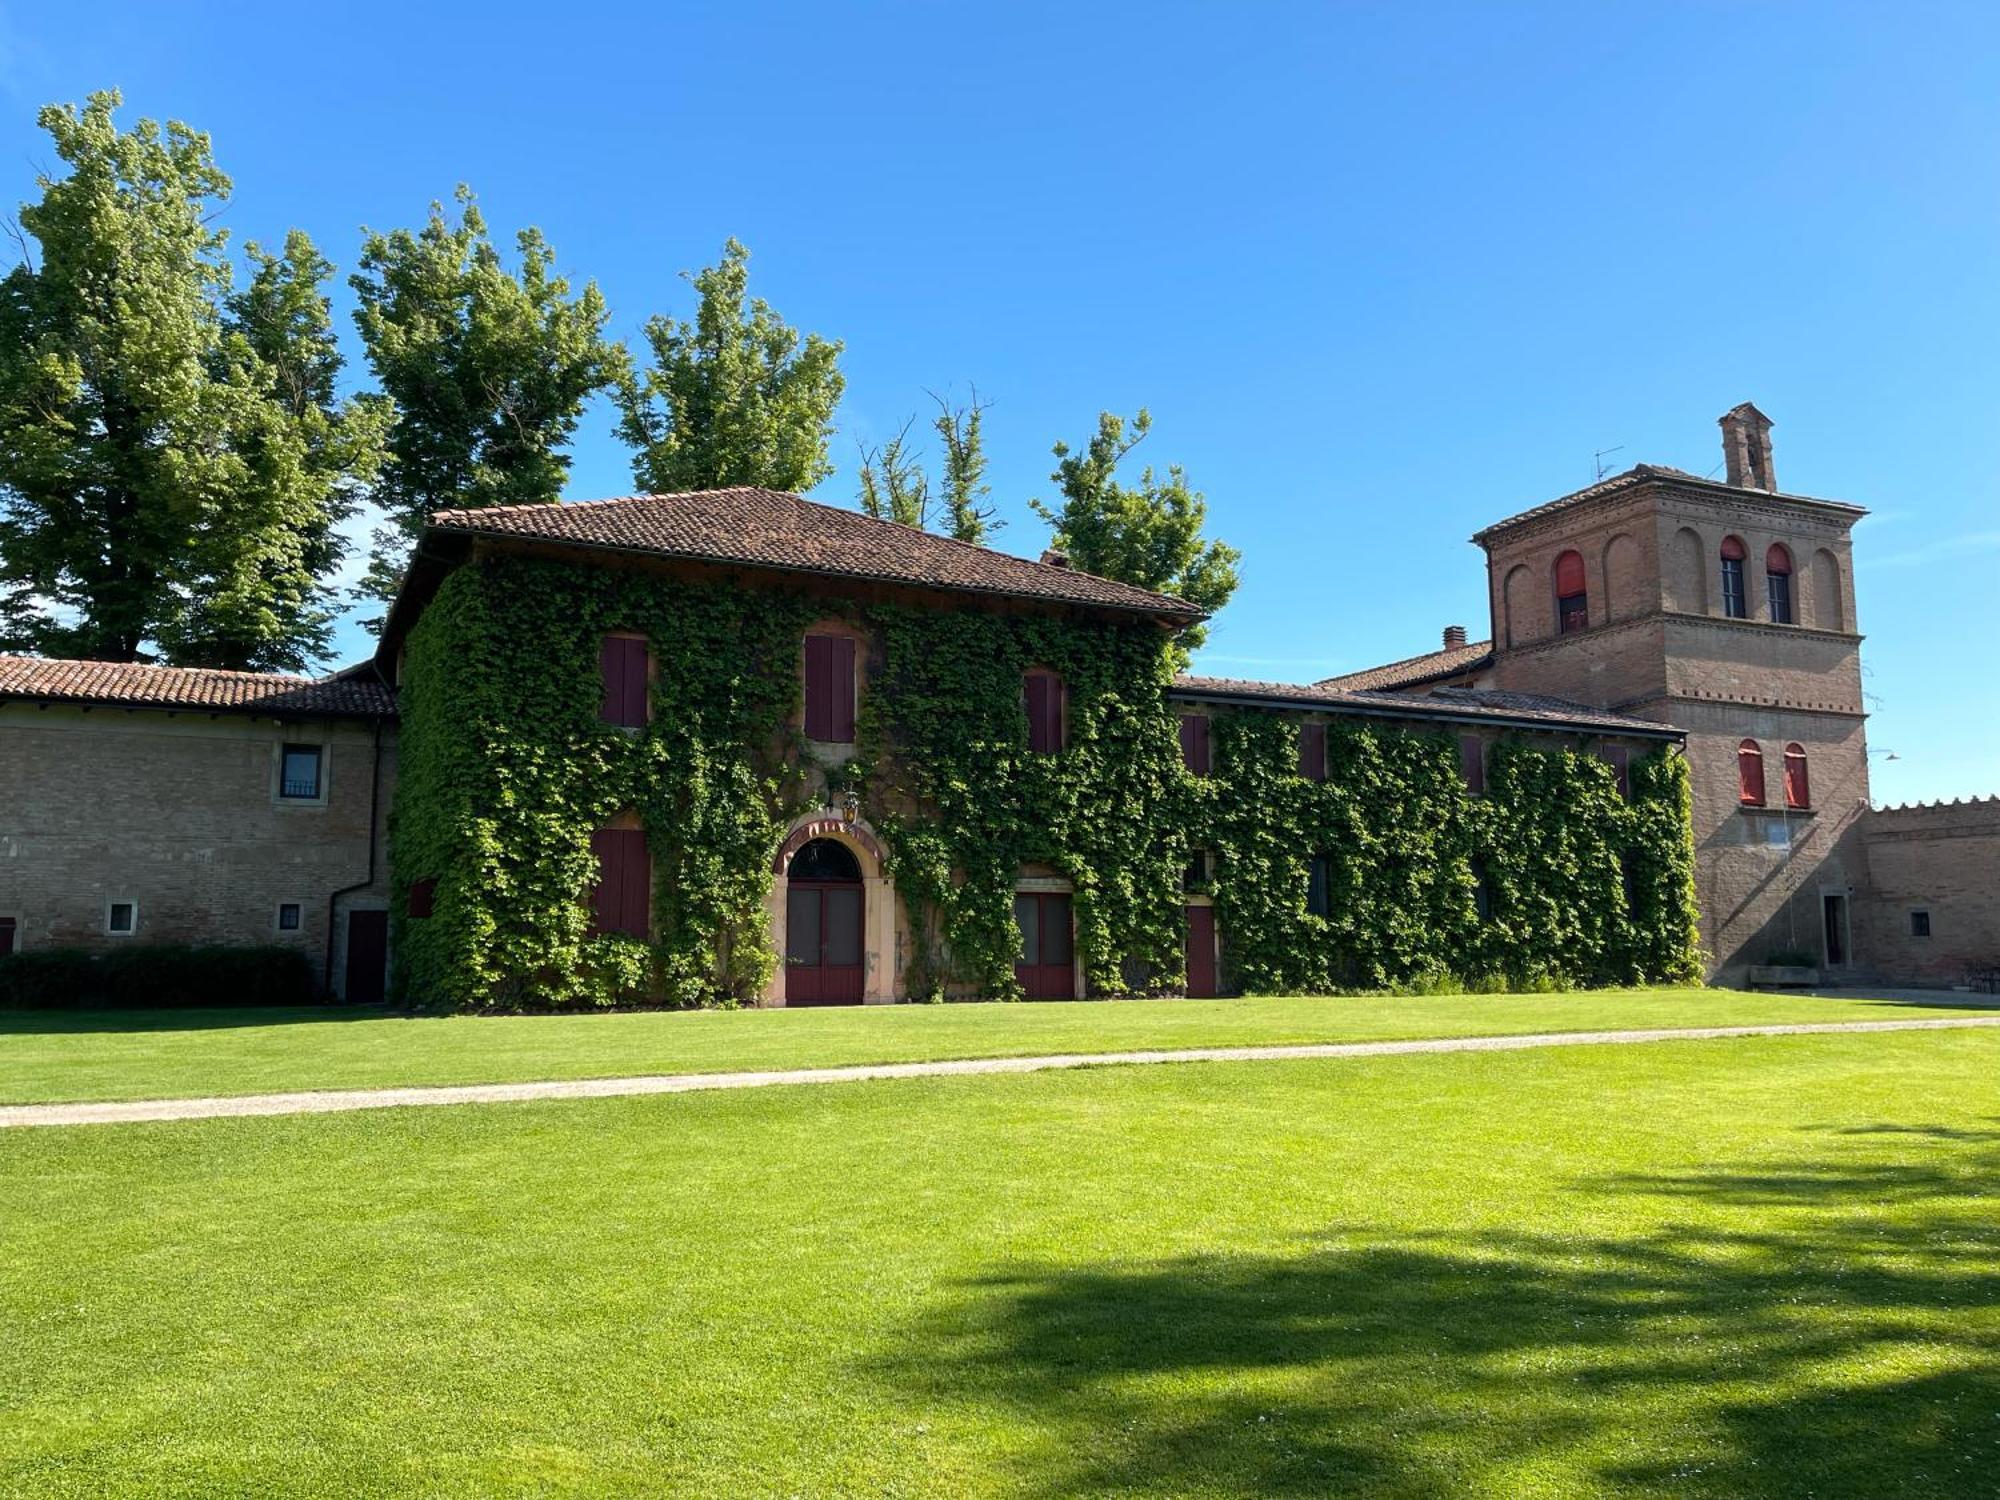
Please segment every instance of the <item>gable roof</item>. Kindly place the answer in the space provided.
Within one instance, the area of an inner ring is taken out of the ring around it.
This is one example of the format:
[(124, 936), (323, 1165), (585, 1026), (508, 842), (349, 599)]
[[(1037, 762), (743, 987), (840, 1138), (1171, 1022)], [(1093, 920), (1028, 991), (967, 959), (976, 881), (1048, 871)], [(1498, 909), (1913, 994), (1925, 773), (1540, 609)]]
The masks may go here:
[(1670, 725), (1605, 711), (1548, 696), (1489, 690), (1439, 688), (1425, 694), (1337, 689), (1322, 684), (1304, 685), (1182, 675), (1175, 679), (1169, 696), (1187, 699), (1312, 710), (1377, 717), (1480, 721), (1537, 728), (1611, 732), (1649, 738), (1680, 740), (1684, 732)]
[(1314, 686), (1342, 690), (1381, 690), (1416, 686), (1445, 677), (1481, 669), (1491, 663), (1493, 653), (1491, 640), (1449, 647), (1367, 669), (1320, 679)]
[(397, 706), (392, 690), (371, 673), (349, 673), (318, 679), (292, 675), (109, 662), (0, 655), (0, 697), (45, 702), (255, 713), (272, 716), (393, 717)]
[(439, 511), (430, 518), (431, 532), (540, 541), (594, 549), (920, 586), (972, 594), (1048, 601), (1145, 615), (1174, 625), (1195, 623), (1206, 613), (1188, 602), (1064, 567), (1034, 561), (757, 486), (697, 492)]

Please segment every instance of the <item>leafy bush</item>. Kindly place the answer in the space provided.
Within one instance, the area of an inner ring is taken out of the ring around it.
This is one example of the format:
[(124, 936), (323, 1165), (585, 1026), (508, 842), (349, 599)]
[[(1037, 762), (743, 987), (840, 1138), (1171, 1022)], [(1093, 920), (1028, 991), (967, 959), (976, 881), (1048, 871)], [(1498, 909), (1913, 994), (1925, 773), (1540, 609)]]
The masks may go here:
[(31, 950), (0, 958), (0, 1012), (73, 1009), (150, 1009), (306, 1005), (321, 1001), (308, 960), (295, 950), (273, 946), (146, 944), (102, 950), (67, 949)]

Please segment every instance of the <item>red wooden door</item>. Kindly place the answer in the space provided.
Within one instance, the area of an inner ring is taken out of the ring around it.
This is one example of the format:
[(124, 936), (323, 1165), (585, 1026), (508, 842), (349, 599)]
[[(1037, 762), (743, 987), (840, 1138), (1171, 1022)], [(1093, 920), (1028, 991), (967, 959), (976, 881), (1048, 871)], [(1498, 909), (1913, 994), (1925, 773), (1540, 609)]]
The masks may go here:
[(1197, 998), (1214, 997), (1217, 993), (1215, 932), (1212, 907), (1191, 905), (1186, 908), (1187, 947), (1187, 996)]
[(1071, 898), (1067, 893), (1025, 892), (1015, 895), (1015, 916), (1023, 944), (1016, 965), (1017, 980), (1029, 999), (1075, 999)]
[(385, 997), (389, 913), (385, 910), (354, 910), (349, 913), (345, 973), (345, 999), (352, 1004), (380, 1004)]
[(793, 880), (788, 883), (787, 918), (786, 1005), (853, 1004), (862, 1002), (865, 972), (863, 937), (864, 895), (860, 883)]

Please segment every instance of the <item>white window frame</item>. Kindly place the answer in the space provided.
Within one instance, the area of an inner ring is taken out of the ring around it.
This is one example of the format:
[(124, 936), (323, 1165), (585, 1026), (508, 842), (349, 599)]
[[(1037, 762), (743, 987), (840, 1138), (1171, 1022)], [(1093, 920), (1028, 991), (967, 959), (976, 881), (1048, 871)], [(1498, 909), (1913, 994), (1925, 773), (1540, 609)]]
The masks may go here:
[[(275, 904), (273, 918), (273, 930), (280, 934), (294, 934), (303, 933), (305, 929), (304, 916), (305, 903), (301, 900), (282, 900)], [(296, 926), (288, 928), (283, 925), (284, 909), (288, 906), (294, 907), (298, 910), (299, 920)]]
[[(135, 936), (139, 930), (141, 918), (140, 903), (134, 898), (114, 898), (106, 900), (104, 915), (104, 932), (107, 936), (123, 938)], [(118, 906), (129, 906), (131, 911), (131, 925), (123, 930), (113, 927), (113, 913)]]

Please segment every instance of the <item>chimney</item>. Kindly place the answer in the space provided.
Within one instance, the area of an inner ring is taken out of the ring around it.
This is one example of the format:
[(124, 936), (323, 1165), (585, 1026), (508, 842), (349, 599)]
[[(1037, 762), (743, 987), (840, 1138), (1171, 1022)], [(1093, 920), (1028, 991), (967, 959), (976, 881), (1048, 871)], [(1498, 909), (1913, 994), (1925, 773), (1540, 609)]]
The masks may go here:
[(1044, 551), (1041, 555), (1039, 561), (1043, 564), (1054, 567), (1065, 568), (1069, 567), (1069, 558), (1067, 553), (1059, 549), (1051, 548)]
[(1446, 651), (1465, 647), (1467, 643), (1467, 628), (1463, 625), (1453, 624), (1443, 628), (1443, 646)]
[(1776, 488), (1770, 435), (1771, 421), (1751, 403), (1745, 402), (1733, 408), (1719, 419), (1723, 434), (1728, 484), (1734, 487), (1774, 492)]

